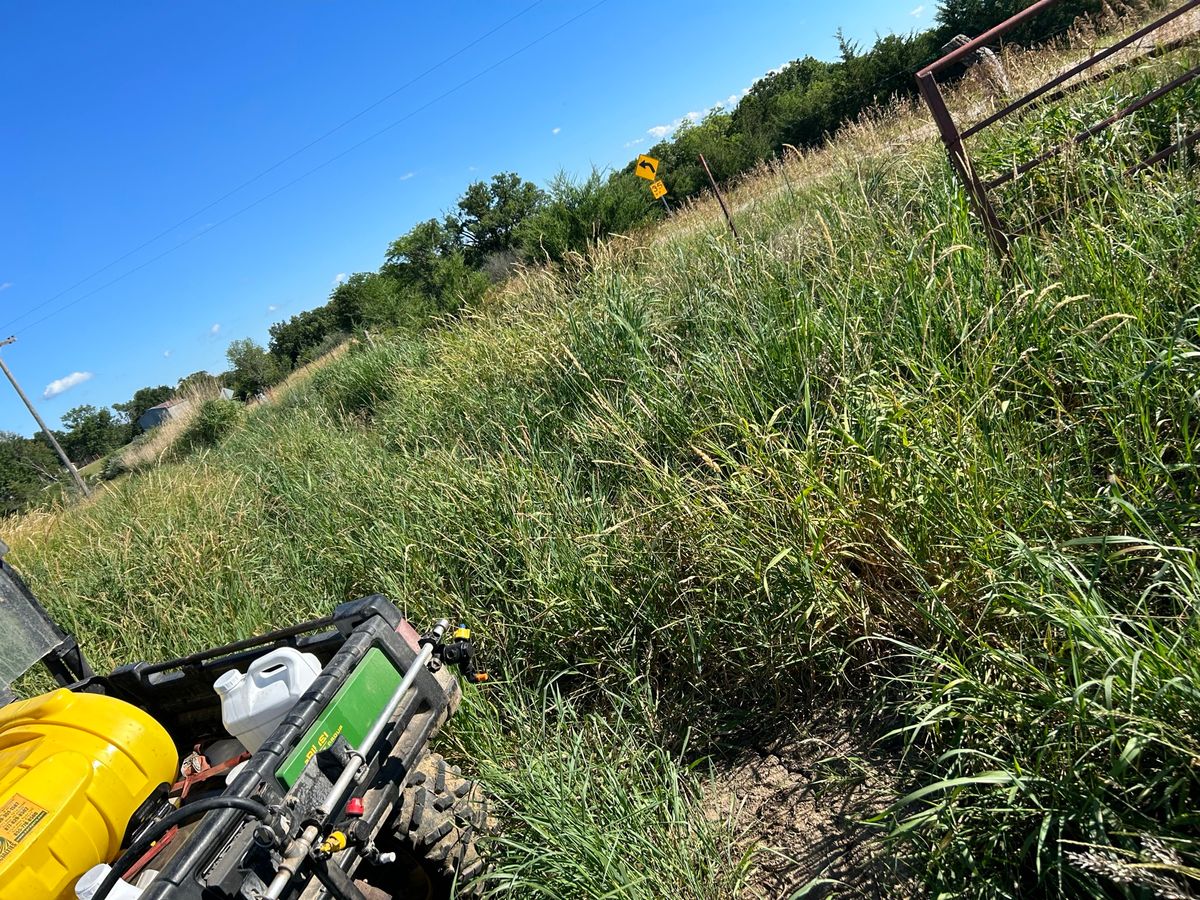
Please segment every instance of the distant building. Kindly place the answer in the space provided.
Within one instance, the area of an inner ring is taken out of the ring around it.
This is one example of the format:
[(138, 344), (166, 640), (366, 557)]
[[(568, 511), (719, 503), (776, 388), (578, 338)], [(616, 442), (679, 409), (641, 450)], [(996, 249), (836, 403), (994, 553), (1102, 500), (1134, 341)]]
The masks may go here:
[[(143, 432), (148, 431), (184, 413), (191, 405), (191, 401), (186, 398), (172, 398), (148, 409), (137, 419), (137, 425)], [(225, 399), (233, 399), (233, 392), (226, 388), (221, 390), (221, 396)]]
[(143, 431), (148, 431), (162, 424), (166, 421), (177, 416), (190, 405), (189, 400), (182, 398), (173, 398), (147, 409), (139, 418), (136, 425)]

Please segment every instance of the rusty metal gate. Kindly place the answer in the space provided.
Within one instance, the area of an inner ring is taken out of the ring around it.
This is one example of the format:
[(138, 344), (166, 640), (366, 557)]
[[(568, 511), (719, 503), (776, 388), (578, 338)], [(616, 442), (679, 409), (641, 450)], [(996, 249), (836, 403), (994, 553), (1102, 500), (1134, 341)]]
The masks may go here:
[[(974, 210), (983, 222), (989, 240), (1003, 254), (1014, 237), (1036, 229), (1063, 210), (1062, 206), (1017, 229), (1008, 227), (996, 211), (989, 193), (1023, 176), (1041, 164), (1086, 141), (1172, 91), (1200, 76), (1200, 65), (1192, 68), (1085, 128), (1068, 139), (986, 180), (977, 173), (964, 142), (1029, 104), (1052, 102), (1083, 86), (1105, 80), (1148, 59), (1165, 55), (1197, 39), (1194, 33), (1158, 45), (1131, 58), (1100, 69), (1075, 82), (1067, 83), (1149, 36), (1200, 5), (1200, 0), (1190, 0), (1064, 71), (972, 125), (960, 129), (947, 107), (936, 75), (955, 65), (973, 58), (1012, 29), (1030, 20), (1062, 0), (1039, 0), (1032, 5), (921, 69), (916, 76), (920, 93), (929, 108), (953, 166), (966, 187)], [(1195, 130), (1164, 149), (1138, 161), (1124, 170), (1127, 176), (1158, 163), (1200, 140), (1200, 130)]]

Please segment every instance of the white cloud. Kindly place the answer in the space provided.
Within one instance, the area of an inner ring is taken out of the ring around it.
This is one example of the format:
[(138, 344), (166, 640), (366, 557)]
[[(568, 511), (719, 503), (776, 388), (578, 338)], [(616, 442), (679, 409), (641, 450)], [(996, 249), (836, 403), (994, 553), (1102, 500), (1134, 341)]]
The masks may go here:
[(48, 384), (43, 393), (43, 399), (49, 399), (55, 397), (74, 387), (87, 381), (93, 377), (93, 373), (89, 372), (80, 372), (76, 371), (62, 378), (57, 379)]
[(624, 148), (630, 148), (644, 143), (645, 138), (637, 138), (629, 141), (624, 144)]
[(921, 16), (925, 9), (925, 6), (923, 5), (919, 5), (910, 11), (910, 16), (917, 17)]
[(210, 329), (210, 335), (215, 336), (220, 333), (221, 327), (220, 323), (214, 323)]
[(552, 135), (558, 135), (561, 131), (561, 127), (555, 127), (551, 130)]
[(276, 304), (269, 304), (267, 308), (267, 312), (276, 312), (280, 307)]
[(670, 124), (658, 125), (654, 126), (647, 130), (647, 133), (657, 140), (660, 140), (675, 132), (685, 121), (693, 123), (697, 122), (703, 117), (704, 113), (699, 111), (690, 111), (685, 115), (680, 117)]
[(407, 181), (415, 176), (415, 171), (409, 171), (398, 177), (398, 181)]
[(347, 273), (339, 273), (334, 276), (333, 283), (335, 285), (339, 285), (346, 282), (348, 278)]
[(13, 286), (11, 282), (4, 282), (0, 284), (0, 291), (7, 290)]

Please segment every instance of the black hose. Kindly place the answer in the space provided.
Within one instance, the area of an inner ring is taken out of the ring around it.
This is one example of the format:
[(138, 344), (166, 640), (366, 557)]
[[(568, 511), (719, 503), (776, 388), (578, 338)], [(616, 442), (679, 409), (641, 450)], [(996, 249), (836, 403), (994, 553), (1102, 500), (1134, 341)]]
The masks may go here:
[(264, 822), (269, 820), (270, 812), (263, 803), (248, 798), (216, 796), (202, 799), (186, 805), (159, 820), (130, 846), (112, 865), (111, 869), (92, 896), (94, 900), (105, 900), (124, 872), (143, 855), (147, 852), (154, 843), (163, 837), (170, 828), (181, 825), (194, 818), (215, 809), (229, 808), (242, 810), (255, 816)]

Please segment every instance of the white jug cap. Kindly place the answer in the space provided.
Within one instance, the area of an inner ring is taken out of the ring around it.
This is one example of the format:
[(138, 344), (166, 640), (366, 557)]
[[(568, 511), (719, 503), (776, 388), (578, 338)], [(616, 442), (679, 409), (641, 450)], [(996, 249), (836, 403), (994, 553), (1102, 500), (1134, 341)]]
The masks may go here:
[(76, 891), (79, 896), (90, 898), (111, 869), (109, 865), (102, 863), (93, 867), (80, 877), (76, 883)]
[(235, 689), (243, 681), (243, 676), (237, 669), (228, 671), (219, 677), (214, 684), (214, 690), (219, 694), (224, 695)]

